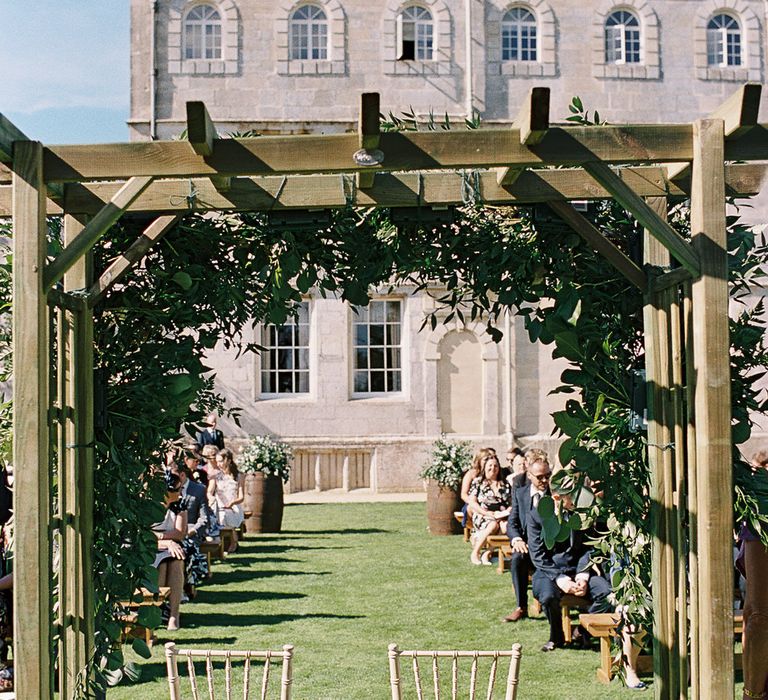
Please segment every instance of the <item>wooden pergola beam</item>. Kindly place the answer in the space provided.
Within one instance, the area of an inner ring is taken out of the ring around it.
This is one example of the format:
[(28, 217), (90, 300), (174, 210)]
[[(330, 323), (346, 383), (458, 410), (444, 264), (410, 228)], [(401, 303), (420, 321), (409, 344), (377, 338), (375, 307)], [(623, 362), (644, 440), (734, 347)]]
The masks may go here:
[(13, 160), (13, 146), (15, 141), (25, 141), (30, 140), (4, 115), (0, 113), (0, 162), (7, 164), (11, 164)]
[[(394, 172), (539, 166), (577, 166), (592, 160), (602, 160), (607, 163), (629, 165), (690, 159), (692, 151), (691, 124), (670, 125), (582, 126), (549, 129), (540, 143), (533, 149), (521, 143), (519, 129), (484, 129), (450, 132), (391, 132), (381, 134), (380, 147), (387, 157), (380, 170)], [(216, 140), (212, 155), (205, 157), (198, 155), (184, 141), (155, 141), (114, 144), (49, 146), (45, 150), (44, 161), (46, 182), (64, 182), (119, 179), (138, 176), (151, 176), (157, 178), (227, 176), (258, 176), (365, 171), (367, 166), (357, 165), (351, 156), (357, 151), (358, 134), (331, 134), (327, 135), (268, 136)], [(756, 156), (744, 160), (760, 160)]]
[(645, 228), (668, 249), (675, 259), (695, 278), (699, 276), (699, 266), (698, 257), (689, 244), (634, 191), (609, 167), (605, 163), (595, 161), (583, 164), (584, 169), (598, 182), (610, 192), (614, 199), (618, 202), (634, 216), (641, 225)]
[(647, 281), (645, 273), (622, 251), (603, 235), (601, 231), (568, 203), (563, 201), (548, 202), (548, 206), (580, 236), (608, 261), (618, 271), (631, 283), (640, 290), (644, 292), (647, 287)]
[[(229, 192), (220, 194), (208, 179), (193, 179), (192, 183), (203, 206), (227, 211), (308, 208), (337, 208), (347, 204), (340, 178), (337, 174), (288, 177), (276, 204), (273, 199), (282, 182), (282, 178), (234, 178)], [(595, 200), (610, 197), (610, 193), (580, 169), (540, 169), (528, 171), (511, 186), (498, 186), (495, 172), (480, 173), (481, 189), (485, 202), (510, 205), (562, 200)], [(371, 206), (377, 203), (392, 207), (417, 205), (419, 175), (382, 173), (371, 190), (355, 192), (354, 205)], [(67, 213), (94, 215), (119, 191), (122, 182), (68, 184), (62, 207), (48, 201), (47, 213), (52, 216)], [(155, 213), (191, 210), (186, 198), (190, 190), (190, 180), (155, 180), (125, 211)], [(690, 180), (668, 182), (661, 167), (620, 168), (616, 173), (641, 197), (665, 196), (682, 198), (690, 195)], [(431, 172), (423, 174), (423, 205), (442, 206), (461, 203), (460, 180), (454, 173)], [(726, 187), (730, 195), (752, 195), (758, 193), (768, 174), (768, 167), (756, 163), (726, 166)], [(10, 186), (0, 186), (0, 218), (11, 216), (12, 194)]]
[(654, 276), (650, 281), (650, 291), (655, 292), (660, 292), (672, 287), (678, 286), (684, 282), (691, 280), (691, 276), (687, 269), (680, 267), (660, 275)]
[[(758, 124), (762, 85), (758, 83), (748, 83), (743, 85), (737, 90), (709, 116), (713, 119), (722, 119), (724, 123), (724, 135), (726, 140), (735, 140), (741, 137)], [(690, 176), (691, 163), (689, 162), (667, 164), (668, 179), (672, 180)]]
[[(529, 92), (518, 114), (513, 123), (513, 128), (518, 129), (521, 144), (529, 147), (541, 143), (549, 128), (550, 90), (544, 87), (533, 87)], [(498, 170), (497, 181), (499, 185), (504, 186), (511, 185), (524, 170), (524, 168), (505, 167)]]
[[(363, 93), (361, 97), (358, 125), (358, 151), (372, 152), (379, 148), (380, 142), (380, 94), (375, 93)], [(376, 170), (370, 169), (356, 174), (356, 185), (358, 189), (370, 189), (374, 185)]]
[(135, 177), (127, 181), (111, 199), (109, 203), (103, 207), (83, 229), (79, 236), (63, 249), (59, 256), (45, 266), (44, 283), (47, 289), (56, 284), (78, 259), (88, 251), (111, 226), (115, 224), (130, 205), (149, 185), (152, 181), (152, 177)]
[[(187, 127), (187, 138), (194, 152), (204, 158), (213, 154), (215, 143), (218, 137), (213, 121), (210, 116), (205, 105), (202, 101), (190, 101), (186, 103)], [(219, 176), (211, 176), (210, 181), (219, 192), (226, 192), (230, 187), (232, 178)]]
[(146, 254), (178, 221), (180, 217), (176, 215), (168, 215), (160, 217), (151, 223), (139, 238), (132, 243), (125, 253), (114, 260), (91, 287), (87, 295), (87, 303), (89, 307), (95, 306), (106, 294), (114, 286), (132, 269), (135, 264), (141, 261)]

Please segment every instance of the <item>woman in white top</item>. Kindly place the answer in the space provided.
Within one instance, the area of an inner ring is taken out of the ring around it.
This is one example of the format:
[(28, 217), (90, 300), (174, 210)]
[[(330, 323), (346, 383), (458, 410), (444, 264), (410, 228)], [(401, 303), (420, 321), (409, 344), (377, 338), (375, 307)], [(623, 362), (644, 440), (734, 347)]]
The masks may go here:
[(226, 528), (232, 528), (234, 532), (232, 542), (228, 550), (230, 553), (236, 551), (238, 542), (237, 533), (244, 519), (244, 512), (241, 505), (244, 500), (244, 475), (238, 472), (231, 450), (226, 448), (219, 451), (216, 457), (216, 464), (218, 468), (209, 480), (208, 495), (210, 502), (215, 502), (218, 509), (219, 526)]
[(170, 612), (168, 622), (168, 630), (179, 630), (179, 606), (183, 592), (184, 578), (184, 553), (180, 544), (187, 531), (187, 514), (185, 508), (179, 500), (180, 482), (178, 475), (166, 470), (165, 477), (167, 490), (165, 499), (166, 513), (164, 520), (154, 525), (152, 529), (158, 540), (158, 550), (153, 564), (158, 570), (158, 585), (162, 587), (166, 586), (170, 588), (169, 600)]

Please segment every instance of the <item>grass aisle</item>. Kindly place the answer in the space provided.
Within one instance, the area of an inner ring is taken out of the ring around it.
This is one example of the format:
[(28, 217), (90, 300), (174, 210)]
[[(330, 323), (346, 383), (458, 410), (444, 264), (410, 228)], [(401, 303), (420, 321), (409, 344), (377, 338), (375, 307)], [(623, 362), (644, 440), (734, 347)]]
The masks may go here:
[[(234, 556), (214, 565), (214, 578), (200, 590), (197, 602), (182, 605), (182, 629), (172, 634), (161, 630), (150, 661), (141, 661), (142, 678), (138, 684), (124, 683), (108, 692), (109, 700), (148, 700), (169, 698), (162, 644), (172, 639), (181, 645), (217, 648), (278, 649), (285, 643), (295, 644), (293, 697), (297, 700), (389, 700), (387, 645), (396, 641), (401, 648), (440, 649), (503, 649), (518, 641), (523, 647), (519, 698), (539, 700), (602, 700), (606, 698), (650, 696), (623, 688), (616, 680), (609, 688), (595, 681), (598, 652), (568, 650), (545, 654), (538, 650), (548, 636), (544, 618), (506, 625), (499, 620), (514, 607), (510, 575), (497, 576), (495, 567), (471, 567), (468, 546), (458, 537), (434, 537), (427, 535), (424, 503), (297, 505), (286, 507), (283, 534), (248, 537)], [(429, 674), (429, 664), (423, 666), (423, 677)]]

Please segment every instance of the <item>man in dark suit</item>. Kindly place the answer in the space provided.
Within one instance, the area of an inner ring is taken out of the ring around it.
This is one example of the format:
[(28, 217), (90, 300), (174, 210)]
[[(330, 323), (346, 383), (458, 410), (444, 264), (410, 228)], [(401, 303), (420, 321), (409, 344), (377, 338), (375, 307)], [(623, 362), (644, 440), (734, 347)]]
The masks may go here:
[[(551, 467), (545, 459), (539, 458), (527, 467), (525, 473), (514, 477), (517, 483), (513, 483), (512, 506), (511, 514), (507, 522), (507, 534), (510, 540), (512, 555), (510, 563), (510, 570), (517, 603), (516, 610), (502, 619), (506, 622), (515, 622), (528, 616), (528, 577), (532, 567), (527, 541), (527, 520), (532, 507), (544, 495), (549, 494), (548, 485), (551, 474)], [(524, 476), (524, 480), (518, 477)]]
[[(565, 646), (560, 611), (560, 599), (564, 593), (590, 599), (592, 603), (589, 613), (604, 610), (611, 591), (608, 581), (593, 571), (590, 564), (591, 549), (585, 544), (585, 535), (583, 531), (572, 531), (568, 540), (555, 543), (551, 550), (545, 546), (542, 530), (543, 524), (537, 507), (529, 512), (527, 519), (527, 532), (530, 557), (535, 569), (532, 581), (533, 596), (541, 603), (548, 620), (550, 629), (549, 640), (542, 646), (542, 651), (551, 651)], [(570, 495), (560, 495), (565, 518), (574, 507)]]
[(224, 439), (222, 431), (216, 428), (217, 418), (215, 412), (208, 415), (203, 423), (207, 426), (204, 430), (196, 432), (196, 441), (200, 451), (207, 444), (213, 445), (219, 449), (224, 449)]

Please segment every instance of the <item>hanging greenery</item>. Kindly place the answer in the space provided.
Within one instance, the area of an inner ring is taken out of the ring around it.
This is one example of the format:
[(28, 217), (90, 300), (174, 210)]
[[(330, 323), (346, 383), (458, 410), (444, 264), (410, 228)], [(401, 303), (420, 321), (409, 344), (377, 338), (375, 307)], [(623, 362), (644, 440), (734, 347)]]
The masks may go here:
[[(626, 565), (614, 583), (619, 601), (628, 603), (639, 618), (648, 617), (650, 576), (648, 472), (643, 435), (630, 432), (629, 372), (643, 366), (642, 297), (581, 239), (556, 220), (537, 220), (532, 209), (482, 206), (471, 177), (466, 178), (469, 205), (459, 208), (452, 223), (428, 225), (417, 216), (408, 226), (396, 223), (387, 210), (340, 209), (331, 213), (328, 224), (318, 229), (298, 229), (267, 214), (213, 216), (192, 212), (167, 234), (123, 284), (113, 289), (95, 312), (96, 369), (101, 410), (97, 417), (95, 490), (94, 577), (96, 589), (96, 686), (106, 684), (105, 672), (124, 666), (115, 613), (138, 585), (156, 586), (156, 573), (152, 566), (156, 543), (149, 526), (162, 518), (162, 485), (152, 468), (161, 462), (161, 447), (211, 410), (227, 411), (204, 358), (218, 343), (244, 353), (255, 348), (243, 339), (242, 329), (258, 322), (285, 323), (305, 293), (336, 294), (351, 305), (367, 305), (371, 290), (404, 283), (437, 296), (437, 308), (425, 318), (425, 324), (482, 321), (491, 337), (498, 342), (506, 313), (521, 315), (531, 339), (552, 346), (554, 355), (570, 361), (557, 391), (570, 395), (565, 408), (553, 417), (564, 440), (559, 456), (573, 478), (587, 476), (603, 488), (602, 498), (583, 508), (586, 519), (602, 524), (598, 548)], [(760, 305), (731, 321), (734, 439), (737, 444), (749, 438), (749, 412), (764, 412), (767, 406), (754, 381), (768, 360)], [(763, 279), (766, 248), (753, 232), (731, 217), (728, 222), (732, 290), (736, 301)], [(627, 254), (636, 256), (640, 230), (619, 206), (604, 202), (589, 217)], [(761, 491), (736, 453), (736, 518), (768, 522), (768, 489)], [(94, 255), (97, 273), (138, 236), (144, 223), (128, 219), (111, 230)], [(8, 313), (9, 277), (0, 266), (0, 313)], [(687, 236), (687, 210), (682, 205), (671, 211), (672, 224)], [(583, 108), (575, 104), (574, 117), (587, 121)], [(410, 122), (392, 120), (392, 128), (410, 128)]]

